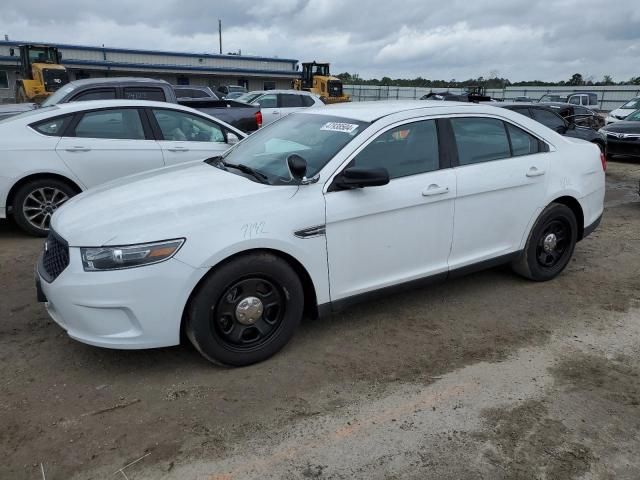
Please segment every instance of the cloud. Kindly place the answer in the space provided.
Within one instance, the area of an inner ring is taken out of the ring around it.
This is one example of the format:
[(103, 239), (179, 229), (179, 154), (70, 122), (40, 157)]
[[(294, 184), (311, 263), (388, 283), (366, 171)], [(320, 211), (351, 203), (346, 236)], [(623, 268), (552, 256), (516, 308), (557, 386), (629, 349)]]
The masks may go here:
[(366, 0), (358, 2), (339, 0), (238, 0), (221, 3), (203, 0), (125, 1), (58, 0), (49, 8), (43, 9), (41, 0), (22, 0), (0, 9), (0, 25), (12, 39), (196, 52), (216, 52), (218, 48), (217, 27), (218, 17), (223, 21), (223, 50), (270, 56), (330, 61), (334, 72), (358, 73), (362, 77), (421, 77), (444, 79), (486, 76), (493, 70), (514, 81), (528, 79), (561, 80), (578, 71), (597, 79), (608, 73), (620, 81), (640, 74), (637, 64), (640, 35), (640, 10), (631, 2), (616, 2), (615, 8), (603, 8), (601, 0), (557, 0), (553, 3), (519, 0), (489, 1), (450, 0), (445, 3), (432, 0)]

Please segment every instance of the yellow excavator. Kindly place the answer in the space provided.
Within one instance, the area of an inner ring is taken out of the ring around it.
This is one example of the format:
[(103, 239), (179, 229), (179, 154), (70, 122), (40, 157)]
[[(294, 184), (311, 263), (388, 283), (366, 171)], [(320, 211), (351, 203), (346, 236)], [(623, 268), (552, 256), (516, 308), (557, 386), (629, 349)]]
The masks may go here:
[[(20, 61), (20, 74), (21, 78), (16, 81), (15, 97), (17, 103), (32, 102), (41, 102), (69, 81), (67, 69), (61, 64), (61, 54), (56, 47), (44, 45), (19, 45)], [(15, 56), (14, 50), (10, 49), (10, 55)]]
[(344, 93), (342, 81), (338, 78), (330, 75), (330, 63), (318, 63), (320, 62), (310, 62), (302, 63), (302, 78), (293, 81), (292, 85), (295, 90), (301, 90), (308, 91), (319, 96), (325, 103), (329, 104), (347, 102), (351, 100), (349, 95)]

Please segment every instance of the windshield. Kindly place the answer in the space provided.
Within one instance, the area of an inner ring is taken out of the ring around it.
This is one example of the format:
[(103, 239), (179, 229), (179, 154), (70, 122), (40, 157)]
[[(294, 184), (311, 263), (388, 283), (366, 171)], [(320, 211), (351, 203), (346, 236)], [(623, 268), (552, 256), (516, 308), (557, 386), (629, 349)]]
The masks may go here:
[(640, 110), (637, 110), (626, 117), (625, 121), (640, 121)]
[(72, 84), (68, 84), (58, 90), (53, 94), (46, 99), (40, 106), (44, 107), (55, 105), (63, 98), (68, 94), (72, 92), (76, 88)]
[(278, 185), (290, 184), (292, 179), (285, 159), (294, 152), (304, 158), (307, 163), (306, 177), (310, 178), (317, 174), (329, 161), (339, 151), (369, 125), (368, 123), (334, 116), (299, 113), (293, 113), (255, 132), (232, 149), (224, 157), (224, 161), (230, 164), (240, 164), (245, 165), (267, 176), (269, 184)]
[(640, 108), (640, 98), (635, 98), (633, 99), (622, 106), (621, 109), (630, 109), (635, 110)]

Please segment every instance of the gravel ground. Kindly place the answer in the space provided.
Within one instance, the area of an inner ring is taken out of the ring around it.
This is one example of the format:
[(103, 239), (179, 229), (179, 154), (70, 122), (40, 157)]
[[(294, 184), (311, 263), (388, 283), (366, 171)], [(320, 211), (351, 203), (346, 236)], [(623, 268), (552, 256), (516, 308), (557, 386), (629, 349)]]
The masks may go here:
[(147, 351), (109, 351), (72, 342), (35, 301), (32, 269), (42, 241), (24, 236), (10, 222), (0, 222), (0, 452), (0, 478), (15, 479), (58, 479), (118, 478), (141, 479), (421, 479), (638, 479), (640, 474), (640, 205), (636, 191), (640, 163), (610, 163), (605, 217), (598, 231), (578, 245), (572, 264), (557, 280), (541, 284), (524, 281), (503, 267), (420, 290), (410, 291), (353, 308), (328, 319), (305, 322), (291, 344), (269, 362), (241, 369), (222, 369), (209, 365), (189, 346)]

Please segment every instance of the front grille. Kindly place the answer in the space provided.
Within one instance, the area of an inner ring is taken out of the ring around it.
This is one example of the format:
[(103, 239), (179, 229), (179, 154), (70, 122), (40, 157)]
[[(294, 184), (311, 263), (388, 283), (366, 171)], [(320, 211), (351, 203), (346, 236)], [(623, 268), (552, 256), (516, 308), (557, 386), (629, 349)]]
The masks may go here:
[(69, 82), (68, 74), (66, 70), (57, 69), (53, 69), (49, 68), (43, 70), (43, 79), (46, 92), (55, 92), (64, 85)]
[(341, 97), (343, 89), (342, 90), (342, 85), (341, 81), (333, 80), (328, 82), (328, 86), (329, 94), (330, 97)]
[(50, 232), (44, 245), (44, 250), (42, 260), (42, 267), (47, 281), (51, 282), (55, 280), (69, 264), (69, 248), (66, 241), (50, 230)]

